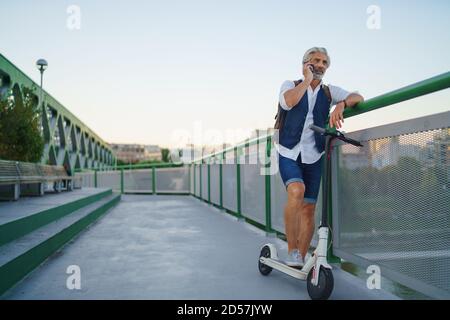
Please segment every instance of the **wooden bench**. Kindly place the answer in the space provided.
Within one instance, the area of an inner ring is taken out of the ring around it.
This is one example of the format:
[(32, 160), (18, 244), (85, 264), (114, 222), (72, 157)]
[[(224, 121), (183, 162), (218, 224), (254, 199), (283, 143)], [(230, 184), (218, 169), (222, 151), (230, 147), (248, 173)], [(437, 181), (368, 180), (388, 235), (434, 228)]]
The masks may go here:
[(17, 166), (19, 174), (20, 180), (20, 195), (33, 195), (44, 196), (44, 185), (43, 181), (42, 172), (40, 168), (40, 165), (35, 163), (17, 162)]
[(0, 199), (9, 199), (18, 200), (20, 193), (20, 175), (18, 171), (16, 162), (12, 161), (8, 161), (0, 160)]
[(41, 165), (42, 175), (43, 179), (47, 182), (54, 182), (54, 189), (56, 192), (60, 192), (64, 189), (68, 191), (73, 190), (73, 182), (72, 184), (73, 177), (69, 176), (65, 168), (61, 166)]
[(34, 195), (41, 196), (45, 194), (44, 185), (48, 183), (54, 183), (53, 188), (57, 193), (63, 190), (69, 191), (73, 190), (73, 177), (69, 175), (63, 166), (55, 166), (21, 162), (0, 160), (0, 199), (17, 200), (22, 195)]

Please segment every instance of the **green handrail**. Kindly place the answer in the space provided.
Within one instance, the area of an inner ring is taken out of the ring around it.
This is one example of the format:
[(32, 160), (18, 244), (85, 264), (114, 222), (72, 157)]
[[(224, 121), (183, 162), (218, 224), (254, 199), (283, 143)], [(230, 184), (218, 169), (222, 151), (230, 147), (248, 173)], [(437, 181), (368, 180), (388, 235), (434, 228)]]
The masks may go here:
[(149, 163), (151, 164), (142, 164), (124, 165), (120, 165), (113, 168), (112, 170), (119, 170), (123, 169), (130, 170), (135, 169), (154, 168), (172, 168), (181, 167), (185, 164), (181, 163), (157, 163), (153, 164)]
[(157, 164), (142, 164), (126, 165), (122, 165), (114, 167), (99, 169), (100, 168), (79, 169), (75, 169), (74, 172), (83, 172), (104, 171), (117, 171), (124, 170), (143, 169), (164, 168), (175, 168), (182, 167), (185, 165), (182, 163), (161, 163)]
[(349, 117), (372, 111), (384, 107), (415, 98), (421, 96), (445, 89), (450, 88), (450, 71), (436, 76), (410, 85), (384, 94), (370, 99), (359, 104), (345, 111), (344, 117)]

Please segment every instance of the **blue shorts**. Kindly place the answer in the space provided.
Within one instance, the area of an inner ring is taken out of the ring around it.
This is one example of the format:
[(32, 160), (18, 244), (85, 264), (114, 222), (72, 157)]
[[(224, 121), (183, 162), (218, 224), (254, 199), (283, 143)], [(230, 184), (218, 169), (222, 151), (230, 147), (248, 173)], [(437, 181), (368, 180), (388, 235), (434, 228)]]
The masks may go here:
[(316, 162), (312, 164), (305, 164), (301, 162), (301, 155), (300, 153), (296, 161), (284, 157), (279, 154), (279, 171), (284, 184), (287, 188), (290, 183), (295, 182), (299, 182), (304, 183), (305, 187), (304, 202), (316, 204), (319, 191), (322, 173), (322, 162), (323, 156)]

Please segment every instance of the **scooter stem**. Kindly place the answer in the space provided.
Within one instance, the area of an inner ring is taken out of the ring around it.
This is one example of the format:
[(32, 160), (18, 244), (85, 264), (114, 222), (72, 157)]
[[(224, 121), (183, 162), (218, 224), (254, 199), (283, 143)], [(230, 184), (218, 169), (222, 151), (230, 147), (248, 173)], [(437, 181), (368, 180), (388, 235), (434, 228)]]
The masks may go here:
[(323, 172), (322, 187), (322, 210), (321, 223), (320, 227), (328, 227), (328, 210), (329, 200), (328, 202), (330, 188), (331, 178), (331, 148), (334, 137), (330, 136), (325, 136), (325, 164)]
[(319, 239), (318, 244), (313, 256), (314, 260), (314, 272), (312, 282), (317, 287), (319, 276), (320, 268), (322, 266), (328, 269), (333, 269), (328, 263), (327, 258), (327, 253), (328, 239), (329, 231), (328, 227), (320, 227), (318, 231)]

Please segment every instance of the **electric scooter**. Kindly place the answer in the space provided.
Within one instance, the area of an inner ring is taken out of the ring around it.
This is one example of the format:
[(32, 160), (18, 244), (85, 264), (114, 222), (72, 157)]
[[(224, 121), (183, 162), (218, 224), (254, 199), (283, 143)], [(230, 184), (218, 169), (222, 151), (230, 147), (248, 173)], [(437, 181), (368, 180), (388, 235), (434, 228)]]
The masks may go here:
[(259, 270), (261, 274), (266, 276), (270, 274), (273, 269), (277, 270), (300, 280), (307, 280), (307, 291), (312, 300), (324, 299), (328, 299), (332, 292), (334, 285), (334, 278), (331, 270), (332, 268), (327, 261), (327, 252), (329, 228), (328, 219), (328, 191), (331, 181), (331, 147), (334, 139), (338, 139), (355, 146), (363, 147), (361, 143), (352, 139), (345, 137), (343, 133), (336, 130), (332, 131), (311, 124), (310, 129), (325, 136), (325, 149), (326, 163), (323, 173), (322, 211), (321, 222), (318, 232), (319, 239), (317, 247), (311, 256), (305, 263), (301, 269), (289, 266), (279, 259), (275, 245), (270, 243), (263, 246), (261, 250), (258, 265)]

